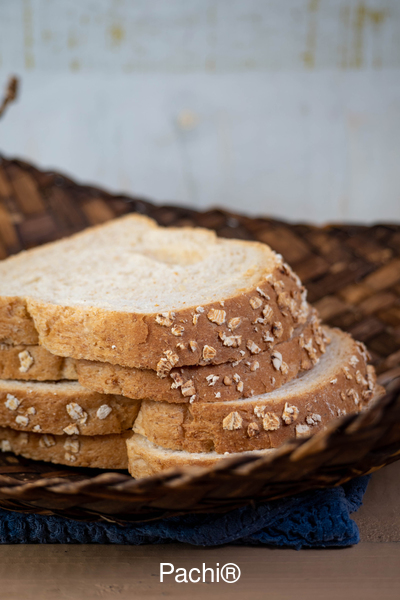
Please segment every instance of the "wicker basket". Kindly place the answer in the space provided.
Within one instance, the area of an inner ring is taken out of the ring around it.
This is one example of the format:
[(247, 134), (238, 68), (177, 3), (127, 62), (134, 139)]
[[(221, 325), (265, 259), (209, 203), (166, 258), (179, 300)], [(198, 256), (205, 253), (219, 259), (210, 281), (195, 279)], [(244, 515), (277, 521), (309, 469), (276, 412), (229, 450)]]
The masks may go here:
[(186, 468), (135, 481), (124, 472), (108, 472), (60, 467), (4, 454), (0, 458), (0, 507), (16, 511), (63, 515), (74, 519), (105, 520), (121, 523), (154, 519), (183, 513), (225, 511), (247, 504), (274, 499), (311, 489), (338, 485), (356, 476), (374, 471), (400, 458), (400, 225), (377, 225), (373, 227), (334, 225), (322, 228), (303, 224), (295, 225), (264, 218), (249, 218), (219, 210), (199, 212), (181, 207), (168, 206), (158, 207), (142, 199), (112, 195), (94, 187), (78, 185), (63, 175), (41, 171), (26, 163), (2, 158), (0, 162), (0, 259), (27, 248), (71, 234), (92, 225), (132, 211), (147, 214), (163, 225), (198, 225), (214, 229), (220, 236), (263, 241), (283, 255), (302, 279), (309, 291), (309, 298), (329, 325), (343, 328), (368, 345), (381, 382), (389, 393), (367, 413), (345, 417), (332, 422), (326, 431), (309, 439), (290, 441), (269, 457), (259, 458), (247, 456), (230, 457), (211, 469)]

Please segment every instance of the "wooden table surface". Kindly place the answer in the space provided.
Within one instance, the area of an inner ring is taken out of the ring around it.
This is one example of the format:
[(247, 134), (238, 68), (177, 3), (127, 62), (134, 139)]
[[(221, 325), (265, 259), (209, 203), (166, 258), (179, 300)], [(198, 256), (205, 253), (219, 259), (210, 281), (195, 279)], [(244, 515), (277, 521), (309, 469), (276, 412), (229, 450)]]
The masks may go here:
[[(358, 546), (344, 549), (308, 550), (297, 552), (293, 550), (227, 546), (219, 548), (203, 549), (181, 544), (153, 546), (29, 545), (0, 546), (0, 600), (52, 600), (58, 599), (89, 600), (98, 598), (125, 600), (134, 598), (237, 598), (253, 600), (268, 598), (275, 600), (338, 600), (385, 600), (400, 599), (400, 461), (374, 474), (366, 495), (364, 505), (354, 517), (359, 525), (362, 541)], [(166, 576), (164, 582), (160, 583), (160, 562), (167, 562), (188, 569), (201, 566), (204, 561), (207, 567), (221, 566), (228, 562), (237, 564), (241, 570), (241, 577), (237, 583), (175, 583), (173, 576)]]

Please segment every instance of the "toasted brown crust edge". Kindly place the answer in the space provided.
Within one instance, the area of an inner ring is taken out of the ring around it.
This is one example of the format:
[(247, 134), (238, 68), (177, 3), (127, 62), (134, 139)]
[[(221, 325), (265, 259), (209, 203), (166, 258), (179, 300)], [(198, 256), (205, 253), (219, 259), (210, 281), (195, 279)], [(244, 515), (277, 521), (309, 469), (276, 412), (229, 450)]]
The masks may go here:
[[(131, 433), (97, 436), (80, 436), (72, 438), (66, 435), (57, 436), (18, 432), (8, 428), (0, 427), (0, 448), (4, 451), (11, 451), (26, 458), (77, 467), (85, 467), (105, 469), (127, 469), (127, 460), (126, 439)], [(78, 441), (78, 445), (73, 443)]]
[(39, 343), (39, 336), (32, 319), (27, 309), (27, 305), (26, 300), (18, 297), (5, 297), (0, 296), (0, 343), (20, 345), (35, 345)]
[[(45, 384), (20, 385), (16, 382), (10, 381), (0, 389), (0, 424), (24, 432), (33, 432), (39, 427), (39, 432), (57, 435), (64, 435), (64, 428), (72, 429), (85, 436), (96, 436), (120, 433), (132, 427), (140, 408), (140, 402), (120, 396), (99, 394), (78, 386), (78, 390), (63, 391), (62, 386), (57, 392), (57, 385), (52, 385), (50, 391)], [(111, 411), (103, 409), (99, 412), (100, 407), (109, 407)], [(78, 405), (77, 412), (72, 409)], [(83, 411), (82, 416), (79, 409)]]
[(43, 347), (38, 345), (20, 345), (0, 344), (0, 379), (7, 380), (40, 381), (77, 380), (78, 376), (76, 371), (74, 359), (55, 356)]

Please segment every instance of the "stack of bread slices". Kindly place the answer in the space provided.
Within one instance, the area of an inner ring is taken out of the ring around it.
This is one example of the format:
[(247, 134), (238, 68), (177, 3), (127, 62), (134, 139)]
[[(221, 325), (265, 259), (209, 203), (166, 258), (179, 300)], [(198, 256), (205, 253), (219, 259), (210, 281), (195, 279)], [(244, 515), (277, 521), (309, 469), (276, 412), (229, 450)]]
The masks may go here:
[(30, 458), (64, 464), (112, 469), (128, 467), (134, 477), (156, 473), (170, 467), (185, 465), (209, 466), (229, 454), (241, 452), (267, 453), (292, 437), (306, 437), (324, 428), (331, 419), (364, 409), (380, 392), (364, 346), (340, 330), (323, 327), (315, 310), (306, 302), (306, 293), (299, 279), (281, 257), (264, 244), (217, 238), (213, 232), (203, 229), (158, 227), (154, 221), (142, 216), (132, 215), (87, 230), (72, 237), (24, 252), (0, 262), (0, 448)]

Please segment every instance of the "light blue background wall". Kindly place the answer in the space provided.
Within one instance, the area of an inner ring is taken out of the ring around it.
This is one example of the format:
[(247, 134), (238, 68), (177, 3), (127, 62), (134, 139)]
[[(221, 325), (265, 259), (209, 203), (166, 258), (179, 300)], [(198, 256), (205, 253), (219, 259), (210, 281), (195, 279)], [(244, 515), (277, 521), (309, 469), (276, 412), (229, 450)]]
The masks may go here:
[(158, 202), (174, 201), (200, 208), (221, 205), (250, 214), (270, 214), (294, 220), (400, 220), (400, 4), (399, 0), (34, 0), (0, 0), (0, 84), (4, 84), (11, 72), (22, 78), (20, 99), (0, 122), (0, 151), (9, 156), (20, 156), (46, 168), (57, 168), (83, 181), (146, 196)]

